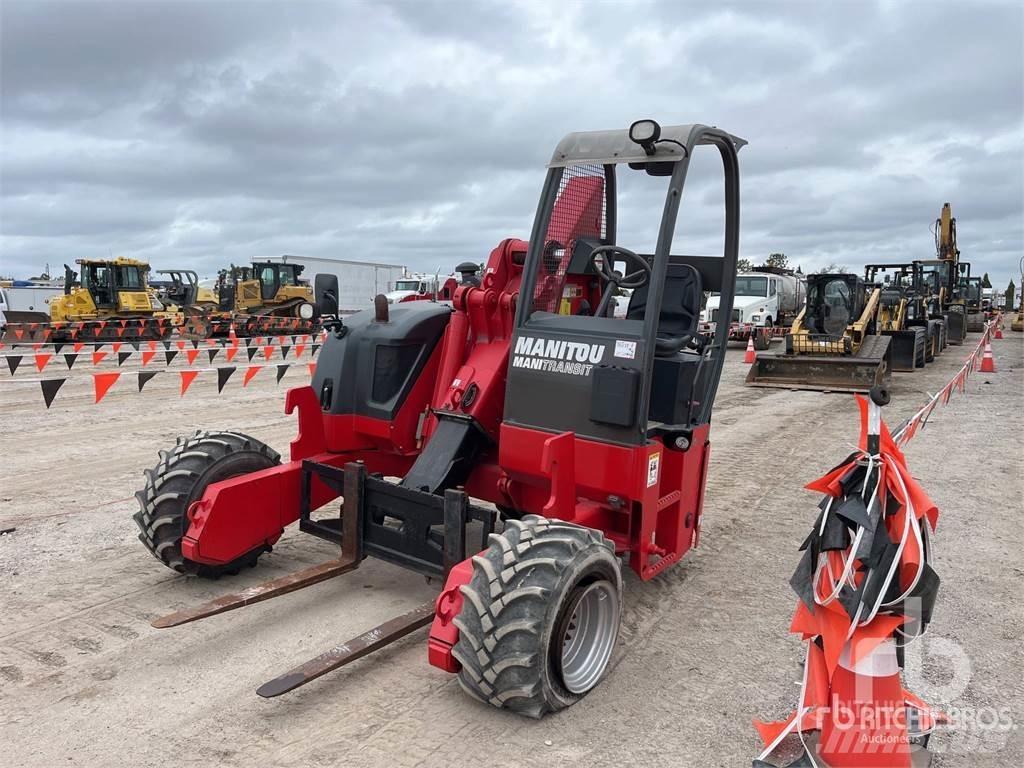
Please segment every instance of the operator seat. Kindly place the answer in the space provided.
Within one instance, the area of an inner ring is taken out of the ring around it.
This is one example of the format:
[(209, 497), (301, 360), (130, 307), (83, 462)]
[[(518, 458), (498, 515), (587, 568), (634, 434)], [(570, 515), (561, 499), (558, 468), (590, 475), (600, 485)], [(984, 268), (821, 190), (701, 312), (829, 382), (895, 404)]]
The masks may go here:
[[(648, 410), (648, 424), (684, 425), (689, 423), (693, 412), (691, 403), (702, 401), (705, 396), (705, 385), (701, 376), (702, 354), (687, 348), (690, 339), (697, 338), (703, 288), (702, 277), (692, 264), (671, 261), (670, 257), (657, 326), (652, 377)], [(644, 320), (649, 285), (645, 285), (634, 290), (627, 309), (627, 319)]]
[[(672, 343), (673, 339), (697, 336), (703, 290), (701, 275), (695, 267), (689, 264), (669, 262), (667, 271), (657, 329), (656, 357), (670, 357), (680, 351), (678, 345)], [(627, 319), (643, 320), (645, 311), (649, 287), (649, 283), (633, 290), (627, 310)]]

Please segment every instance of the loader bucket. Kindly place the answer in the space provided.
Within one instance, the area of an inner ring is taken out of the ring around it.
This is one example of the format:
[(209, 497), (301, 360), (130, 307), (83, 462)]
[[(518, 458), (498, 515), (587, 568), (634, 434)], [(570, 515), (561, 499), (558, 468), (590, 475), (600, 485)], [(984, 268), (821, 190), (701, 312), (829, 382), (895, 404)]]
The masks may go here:
[(869, 337), (857, 355), (801, 355), (787, 354), (775, 355), (763, 353), (758, 354), (745, 380), (745, 385), (752, 386), (839, 392), (867, 392), (874, 386), (881, 386), (890, 374), (890, 339), (886, 336)]
[(914, 372), (918, 356), (918, 338), (924, 339), (919, 330), (911, 329), (896, 331), (883, 331), (884, 335), (890, 339), (891, 363), (891, 370), (905, 372)]
[(952, 345), (962, 345), (966, 337), (967, 329), (966, 315), (962, 312), (951, 309), (946, 316), (948, 332), (948, 343)]

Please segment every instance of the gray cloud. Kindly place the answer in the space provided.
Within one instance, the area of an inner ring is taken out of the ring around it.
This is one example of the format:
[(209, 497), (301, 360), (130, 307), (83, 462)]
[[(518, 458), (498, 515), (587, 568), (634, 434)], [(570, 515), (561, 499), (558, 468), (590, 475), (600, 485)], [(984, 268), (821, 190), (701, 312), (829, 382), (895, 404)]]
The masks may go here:
[[(869, 261), (926, 257), (932, 253), (930, 226), (944, 201), (953, 202), (964, 257), (1001, 287), (1015, 273), (1024, 245), (1024, 15), (1018, 3), (720, 3), (702, 6), (681, 3), (405, 2), (335, 4), (316, 2), (49, 2), (5, 0), (0, 7), (0, 271), (23, 275), (76, 258), (111, 253), (148, 257), (157, 268), (186, 264), (208, 274), (229, 262), (288, 252), (387, 261), (430, 270), (484, 257), (503, 236), (527, 236), (546, 162), (556, 141), (568, 131), (625, 126), (638, 117), (719, 124), (752, 142), (742, 151), (744, 255), (755, 260), (780, 249), (808, 270), (834, 260), (854, 267)], [(721, 240), (721, 186), (713, 159), (695, 158), (679, 230), (680, 250), (712, 250)], [(621, 241), (648, 247), (659, 206), (640, 194), (623, 201)]]

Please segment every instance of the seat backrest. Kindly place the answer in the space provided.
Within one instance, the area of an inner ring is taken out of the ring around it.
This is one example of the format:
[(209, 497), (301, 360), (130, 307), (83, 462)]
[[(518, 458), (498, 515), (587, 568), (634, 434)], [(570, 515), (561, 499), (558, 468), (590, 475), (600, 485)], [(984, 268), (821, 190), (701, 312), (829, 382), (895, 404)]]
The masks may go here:
[[(661, 337), (678, 337), (697, 335), (703, 289), (701, 274), (690, 264), (670, 263), (667, 268), (666, 277), (658, 323), (657, 335)], [(627, 311), (627, 318), (642, 320), (645, 314), (649, 285), (644, 285), (634, 290), (630, 299)]]

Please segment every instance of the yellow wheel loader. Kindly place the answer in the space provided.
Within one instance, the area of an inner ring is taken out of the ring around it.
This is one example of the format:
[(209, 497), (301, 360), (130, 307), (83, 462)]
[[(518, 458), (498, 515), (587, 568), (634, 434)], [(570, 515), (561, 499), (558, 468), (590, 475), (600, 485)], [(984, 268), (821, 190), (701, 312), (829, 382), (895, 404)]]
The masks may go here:
[[(77, 260), (76, 264), (80, 267), (80, 280), (76, 286), (77, 273), (65, 264), (65, 294), (50, 301), (50, 316), (53, 323), (134, 320), (131, 339), (167, 339), (181, 319), (176, 307), (164, 305), (148, 282), (149, 265), (145, 262), (120, 257), (112, 260)], [(117, 333), (118, 328), (113, 324), (98, 330), (96, 340), (118, 341), (125, 337)], [(71, 336), (68, 328), (58, 328), (52, 333), (55, 340), (69, 340)]]
[(891, 337), (878, 334), (878, 314), (882, 289), (867, 286), (859, 276), (848, 274), (818, 274), (808, 276), (805, 306), (798, 315), (785, 339), (785, 350), (783, 354), (758, 353), (744, 383), (751, 386), (850, 392), (867, 392), (874, 386), (881, 386), (889, 377), (891, 369)]

